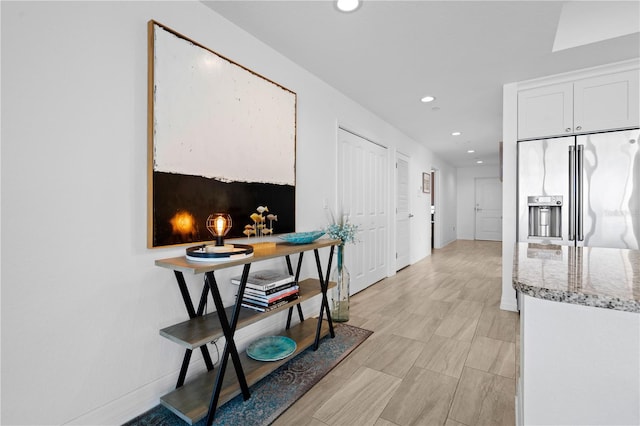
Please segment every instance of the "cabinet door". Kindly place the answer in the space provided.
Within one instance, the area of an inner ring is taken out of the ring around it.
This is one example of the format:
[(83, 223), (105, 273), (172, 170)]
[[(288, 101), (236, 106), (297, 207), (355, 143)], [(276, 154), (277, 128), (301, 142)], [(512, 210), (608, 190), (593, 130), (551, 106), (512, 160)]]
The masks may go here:
[(639, 99), (639, 70), (630, 71), (606, 75), (577, 81), (574, 85), (574, 124), (576, 133), (635, 127), (640, 124)]
[(518, 139), (528, 139), (561, 135), (573, 132), (573, 83), (568, 83), (558, 84), (518, 92)]

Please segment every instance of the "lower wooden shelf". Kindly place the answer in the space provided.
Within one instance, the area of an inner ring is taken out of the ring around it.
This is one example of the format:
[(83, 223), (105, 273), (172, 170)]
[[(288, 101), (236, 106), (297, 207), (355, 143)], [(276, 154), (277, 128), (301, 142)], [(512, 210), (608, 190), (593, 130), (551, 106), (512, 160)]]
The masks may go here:
[[(211, 396), (213, 391), (217, 368), (198, 377), (179, 388), (164, 396), (160, 400), (163, 405), (190, 424), (195, 423), (207, 415)], [(244, 371), (248, 386), (252, 386), (260, 380), (314, 343), (317, 324), (317, 318), (310, 318), (293, 327), (280, 333), (295, 340), (297, 345), (296, 351), (289, 357), (283, 360), (268, 362), (257, 361), (249, 358), (244, 351), (239, 355)], [(222, 405), (241, 393), (235, 370), (231, 360), (229, 358), (219, 399), (218, 406)], [(329, 334), (328, 322), (323, 321), (321, 331), (321, 338)]]
[[(188, 349), (194, 350), (206, 344), (223, 336), (223, 332), (217, 312), (214, 312), (185, 321), (160, 330), (160, 335)], [(305, 279), (299, 283), (300, 290), (299, 294), (299, 298), (275, 309), (275, 310), (263, 313), (244, 308), (240, 310), (237, 328), (238, 329), (259, 321), (267, 317), (290, 308), (311, 298), (321, 294), (321, 287), (318, 279)], [(230, 319), (232, 315), (233, 305), (225, 309), (227, 317)], [(328, 282), (328, 289), (335, 287), (336, 282)]]

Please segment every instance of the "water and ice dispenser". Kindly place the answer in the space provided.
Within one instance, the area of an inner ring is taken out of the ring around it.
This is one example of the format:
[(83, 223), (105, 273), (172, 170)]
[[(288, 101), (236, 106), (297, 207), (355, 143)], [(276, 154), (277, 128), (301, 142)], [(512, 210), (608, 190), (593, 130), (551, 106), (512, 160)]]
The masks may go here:
[(528, 196), (529, 224), (528, 236), (531, 238), (562, 238), (561, 229), (562, 207), (563, 203), (562, 196)]

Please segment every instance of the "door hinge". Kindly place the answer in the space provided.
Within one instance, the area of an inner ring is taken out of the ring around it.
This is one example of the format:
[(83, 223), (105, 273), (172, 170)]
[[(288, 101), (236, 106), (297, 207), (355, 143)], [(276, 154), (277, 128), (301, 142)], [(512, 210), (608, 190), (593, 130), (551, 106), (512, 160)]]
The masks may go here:
[(398, 253), (396, 253), (396, 260), (398, 257)]

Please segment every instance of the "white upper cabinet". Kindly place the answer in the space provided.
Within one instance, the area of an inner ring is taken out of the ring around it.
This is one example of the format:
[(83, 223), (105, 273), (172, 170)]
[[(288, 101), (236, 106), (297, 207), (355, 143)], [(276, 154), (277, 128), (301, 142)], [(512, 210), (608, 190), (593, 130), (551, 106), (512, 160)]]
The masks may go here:
[(633, 70), (583, 79), (572, 82), (546, 86), (520, 91), (518, 95), (518, 139), (527, 139), (633, 127), (640, 126), (639, 70)]
[(563, 83), (518, 92), (518, 139), (524, 139), (545, 136), (553, 136), (571, 133), (573, 128), (573, 83)]
[(589, 132), (603, 130), (638, 126), (640, 122), (639, 97), (639, 71), (630, 71), (575, 81), (574, 86), (574, 123), (576, 132)]

